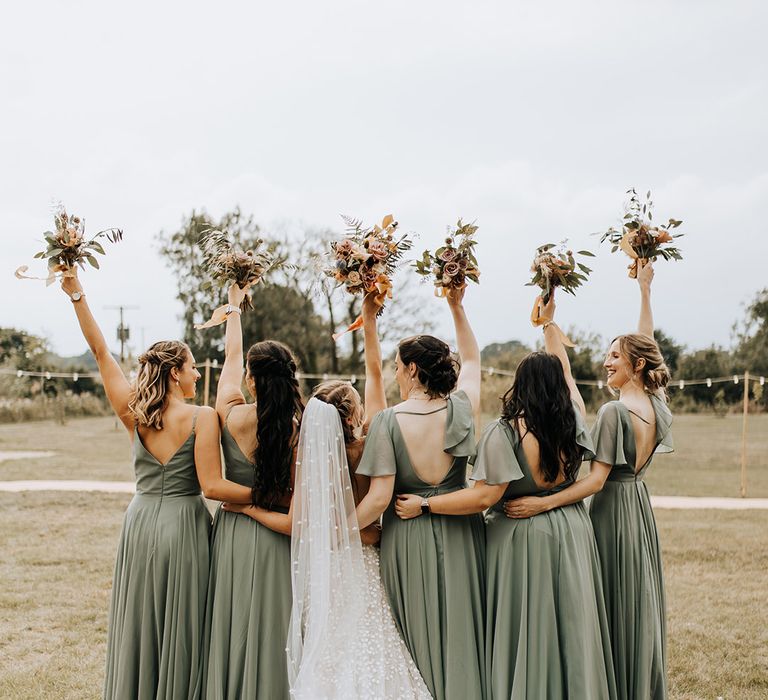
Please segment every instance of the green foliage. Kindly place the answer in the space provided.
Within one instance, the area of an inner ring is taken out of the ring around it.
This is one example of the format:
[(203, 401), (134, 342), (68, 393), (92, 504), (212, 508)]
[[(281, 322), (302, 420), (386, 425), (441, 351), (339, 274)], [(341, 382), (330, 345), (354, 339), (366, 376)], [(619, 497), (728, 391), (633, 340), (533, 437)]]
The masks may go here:
[(684, 346), (675, 342), (673, 338), (660, 329), (654, 330), (654, 337), (658, 345), (662, 355), (672, 375), (676, 376), (681, 356), (684, 352)]
[(23, 370), (32, 370), (49, 369), (49, 367), (43, 367), (41, 363), (48, 357), (48, 343), (46, 339), (14, 328), (0, 328), (0, 364)]

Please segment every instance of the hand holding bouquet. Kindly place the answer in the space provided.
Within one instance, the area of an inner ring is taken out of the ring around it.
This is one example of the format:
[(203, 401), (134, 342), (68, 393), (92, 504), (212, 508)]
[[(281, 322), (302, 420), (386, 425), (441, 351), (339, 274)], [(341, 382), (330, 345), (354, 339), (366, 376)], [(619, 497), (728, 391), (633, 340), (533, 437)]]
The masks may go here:
[[(404, 253), (413, 245), (406, 235), (396, 237), (395, 233), (398, 225), (392, 215), (387, 215), (380, 224), (369, 228), (363, 228), (361, 221), (347, 217), (342, 217), (349, 228), (346, 238), (331, 243), (332, 265), (325, 270), (325, 274), (332, 278), (350, 294), (362, 294), (375, 293), (377, 301), (383, 309), (384, 299), (392, 297), (392, 278)], [(344, 332), (335, 334), (333, 339), (338, 339), (343, 333), (356, 330), (362, 326), (362, 318), (360, 315)]]
[[(201, 239), (200, 244), (203, 254), (203, 266), (209, 277), (202, 285), (202, 289), (210, 290), (236, 284), (242, 289), (247, 291), (240, 305), (241, 312), (253, 308), (250, 293), (250, 288), (261, 281), (263, 277), (275, 264), (269, 252), (261, 249), (263, 241), (257, 240), (253, 249), (244, 251), (236, 249), (224, 231), (211, 230)], [(227, 317), (227, 304), (214, 310), (211, 319), (205, 323), (196, 325), (196, 329), (209, 328), (224, 322)]]
[(621, 231), (612, 227), (601, 236), (600, 242), (607, 240), (612, 244), (611, 253), (620, 249), (633, 259), (629, 267), (629, 277), (636, 278), (638, 273), (638, 260), (644, 264), (649, 261), (656, 261), (659, 256), (667, 260), (683, 260), (679, 248), (668, 244), (685, 234), (670, 232), (683, 222), (670, 217), (668, 223), (657, 226), (653, 224), (651, 192), (647, 192), (645, 202), (641, 201), (634, 188), (627, 191), (631, 199), (626, 206)]
[(479, 227), (473, 224), (465, 224), (459, 219), (454, 230), (450, 231), (445, 240), (445, 245), (437, 249), (434, 254), (427, 250), (423, 254), (422, 259), (414, 262), (417, 274), (426, 277), (432, 275), (436, 296), (446, 296), (449, 290), (465, 288), (468, 279), (478, 284), (480, 273), (474, 251), (474, 247), (477, 242), (473, 237)]
[[(576, 261), (572, 250), (565, 248), (565, 240), (558, 246), (552, 243), (538, 247), (531, 268), (533, 276), (526, 286), (539, 286), (542, 290), (541, 297), (546, 305), (554, 288), (561, 287), (565, 292), (575, 295), (574, 290), (583, 284), (587, 279), (592, 270), (582, 263)], [(586, 250), (580, 250), (575, 255), (594, 257), (594, 254)]]
[[(592, 270), (582, 263), (576, 261), (574, 255), (595, 257), (590, 251), (582, 250), (574, 254), (572, 250), (565, 248), (565, 240), (558, 246), (551, 244), (546, 244), (538, 248), (531, 267), (533, 276), (526, 286), (537, 286), (541, 288), (541, 293), (535, 300), (531, 316), (531, 320), (534, 326), (541, 326), (553, 322), (546, 312), (546, 308), (555, 289), (559, 287), (565, 292), (575, 295), (574, 290), (586, 282)], [(574, 343), (558, 328), (563, 344), (573, 347)]]
[(86, 262), (98, 270), (99, 264), (94, 253), (105, 255), (105, 251), (98, 239), (104, 237), (113, 244), (122, 240), (123, 232), (116, 228), (102, 230), (89, 239), (85, 239), (85, 220), (75, 215), (68, 215), (63, 204), (59, 203), (54, 207), (54, 217), (55, 231), (45, 231), (44, 236), (47, 247), (33, 256), (37, 259), (47, 259), (48, 273), (46, 278), (27, 276), (28, 266), (20, 266), (14, 274), (20, 279), (38, 279), (45, 280), (47, 286), (55, 282), (57, 274), (62, 278), (75, 276), (76, 265), (83, 269)]

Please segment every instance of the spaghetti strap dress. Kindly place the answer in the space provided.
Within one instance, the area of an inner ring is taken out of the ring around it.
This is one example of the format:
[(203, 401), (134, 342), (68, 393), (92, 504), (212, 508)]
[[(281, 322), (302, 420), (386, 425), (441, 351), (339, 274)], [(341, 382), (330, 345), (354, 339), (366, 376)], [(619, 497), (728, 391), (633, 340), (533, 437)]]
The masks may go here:
[(619, 698), (623, 700), (645, 699), (660, 700), (667, 698), (665, 596), (659, 537), (647, 487), (643, 479), (655, 453), (671, 452), (673, 448), (671, 430), (672, 416), (666, 404), (655, 395), (650, 395), (656, 422), (655, 449), (644, 465), (635, 472), (637, 457), (635, 438), (629, 409), (621, 401), (611, 401), (600, 408), (592, 434), (595, 445), (595, 459), (612, 467), (603, 489), (592, 498), (590, 513), (600, 555), (604, 589)]
[(196, 473), (194, 456), (196, 411), (190, 435), (173, 456), (163, 465), (144, 446), (137, 430), (133, 441), (136, 492), (125, 513), (116, 560), (109, 618), (106, 674), (104, 697), (109, 699), (184, 700), (193, 697), (198, 670), (208, 578), (211, 519), (204, 502)]
[[(431, 694), (437, 700), (482, 700), (485, 696), (484, 630), (485, 622), (485, 533), (481, 515), (449, 516), (430, 514), (404, 521), (395, 515), (394, 499), (383, 515), (380, 556), (381, 575), (399, 631)], [(420, 479), (413, 467), (393, 409), (387, 409), (376, 415), (371, 424), (357, 473), (371, 477), (395, 475), (395, 493), (409, 493), (429, 497), (466, 488), (468, 457), (475, 455), (475, 437), (471, 402), (462, 390), (447, 398), (446, 417), (444, 451), (453, 456), (452, 466), (439, 484), (430, 484)]]
[[(289, 698), (286, 646), (291, 609), (290, 538), (238, 513), (223, 511), (220, 506), (215, 513), (211, 546), (211, 563), (201, 668), (200, 697), (210, 700), (234, 700), (242, 698), (266, 698), (280, 700)], [(222, 446), (227, 479), (251, 488), (255, 480), (255, 465), (243, 453), (225, 423), (222, 429)]]
[[(545, 496), (568, 487), (573, 481), (566, 481), (554, 487), (542, 487), (535, 482), (517, 430), (506, 420), (500, 419), (486, 427), (479, 443), (472, 478), (490, 484), (509, 484), (502, 498), (486, 515), (487, 565), (486, 670), (489, 698), (508, 700), (559, 700), (563, 698), (598, 700), (614, 700), (616, 696), (611, 650), (598, 555), (591, 522), (584, 504), (580, 502), (521, 519), (508, 518), (504, 512), (505, 500), (527, 496)], [(586, 459), (593, 456), (592, 439), (576, 406), (576, 440)]]

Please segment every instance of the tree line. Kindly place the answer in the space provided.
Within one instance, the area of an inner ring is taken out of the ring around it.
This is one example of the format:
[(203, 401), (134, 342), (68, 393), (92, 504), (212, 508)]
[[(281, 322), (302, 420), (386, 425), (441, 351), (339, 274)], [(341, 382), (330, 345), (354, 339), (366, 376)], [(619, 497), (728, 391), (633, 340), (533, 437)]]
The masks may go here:
[[(323, 255), (339, 232), (308, 228), (300, 238), (264, 232), (254, 218), (236, 209), (216, 219), (202, 211), (192, 211), (175, 231), (157, 233), (157, 248), (176, 280), (178, 302), (182, 305), (182, 336), (199, 362), (208, 359), (223, 362), (224, 326), (198, 332), (193, 325), (208, 318), (224, 297), (201, 289), (204, 274), (200, 240), (211, 228), (226, 231), (235, 246), (247, 251), (263, 241), (279, 264), (253, 290), (254, 309), (243, 315), (243, 331), (248, 343), (271, 337), (293, 348), (303, 373), (313, 374), (363, 375), (362, 338), (356, 333), (349, 334), (347, 343), (335, 343), (330, 334), (352, 322), (360, 312), (361, 299), (336, 288), (333, 281), (322, 273)], [(661, 329), (656, 331), (656, 339), (675, 380), (742, 375), (747, 370), (756, 375), (768, 375), (768, 288), (758, 291), (734, 326), (732, 347), (713, 346), (690, 350)], [(44, 371), (59, 368), (82, 372), (94, 370), (87, 356), (64, 359), (51, 354), (47, 340), (18, 329), (0, 327), (0, 368)], [(406, 276), (395, 299), (387, 302), (388, 310), (381, 318), (380, 329), (384, 347), (409, 334), (432, 332), (434, 326), (419, 294), (411, 294), (416, 276)], [(33, 381), (6, 373), (0, 376), (0, 395), (5, 401), (42, 395), (51, 398), (66, 395), (102, 395), (100, 384), (88, 378)], [(729, 383), (669, 389), (675, 410), (711, 410), (722, 413), (742, 400), (743, 386)], [(602, 363), (608, 340), (570, 327), (569, 334), (578, 346), (569, 350), (574, 377), (595, 381), (605, 378)], [(515, 340), (485, 346), (481, 354), (485, 365), (512, 372), (526, 352), (537, 349)], [(486, 377), (484, 381), (484, 407), (493, 412), (498, 396), (509, 386), (509, 377)], [(768, 409), (768, 398), (760, 384), (753, 384), (750, 396), (756, 408)], [(605, 390), (582, 386), (587, 403), (595, 407), (606, 398)]]

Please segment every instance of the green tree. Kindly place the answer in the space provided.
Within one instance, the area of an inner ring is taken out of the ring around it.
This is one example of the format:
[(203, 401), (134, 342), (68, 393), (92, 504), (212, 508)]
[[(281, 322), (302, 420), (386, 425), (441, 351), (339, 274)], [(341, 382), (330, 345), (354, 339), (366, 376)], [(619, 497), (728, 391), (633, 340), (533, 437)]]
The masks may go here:
[[(251, 216), (245, 216), (238, 208), (215, 220), (206, 213), (194, 211), (183, 219), (181, 227), (173, 233), (159, 234), (160, 251), (177, 279), (177, 297), (184, 309), (182, 316), (185, 340), (198, 360), (211, 359), (223, 360), (224, 326), (201, 331), (195, 330), (194, 325), (210, 317), (213, 310), (223, 302), (224, 293), (218, 296), (200, 288), (206, 277), (199, 243), (206, 231), (213, 228), (226, 231), (235, 246), (242, 249), (252, 248), (263, 238), (261, 230)], [(319, 346), (325, 343), (321, 317), (317, 314), (308, 291), (292, 284), (290, 276), (275, 277), (276, 283), (269, 274), (265, 281), (253, 289), (254, 310), (243, 313), (243, 329), (246, 345), (269, 337), (284, 342), (295, 352), (304, 372), (325, 371), (327, 354)], [(268, 246), (278, 259), (284, 259), (288, 252), (280, 241), (267, 241)]]
[(685, 347), (675, 342), (673, 338), (660, 329), (655, 329), (654, 336), (662, 355), (672, 375), (677, 376), (680, 358)]

